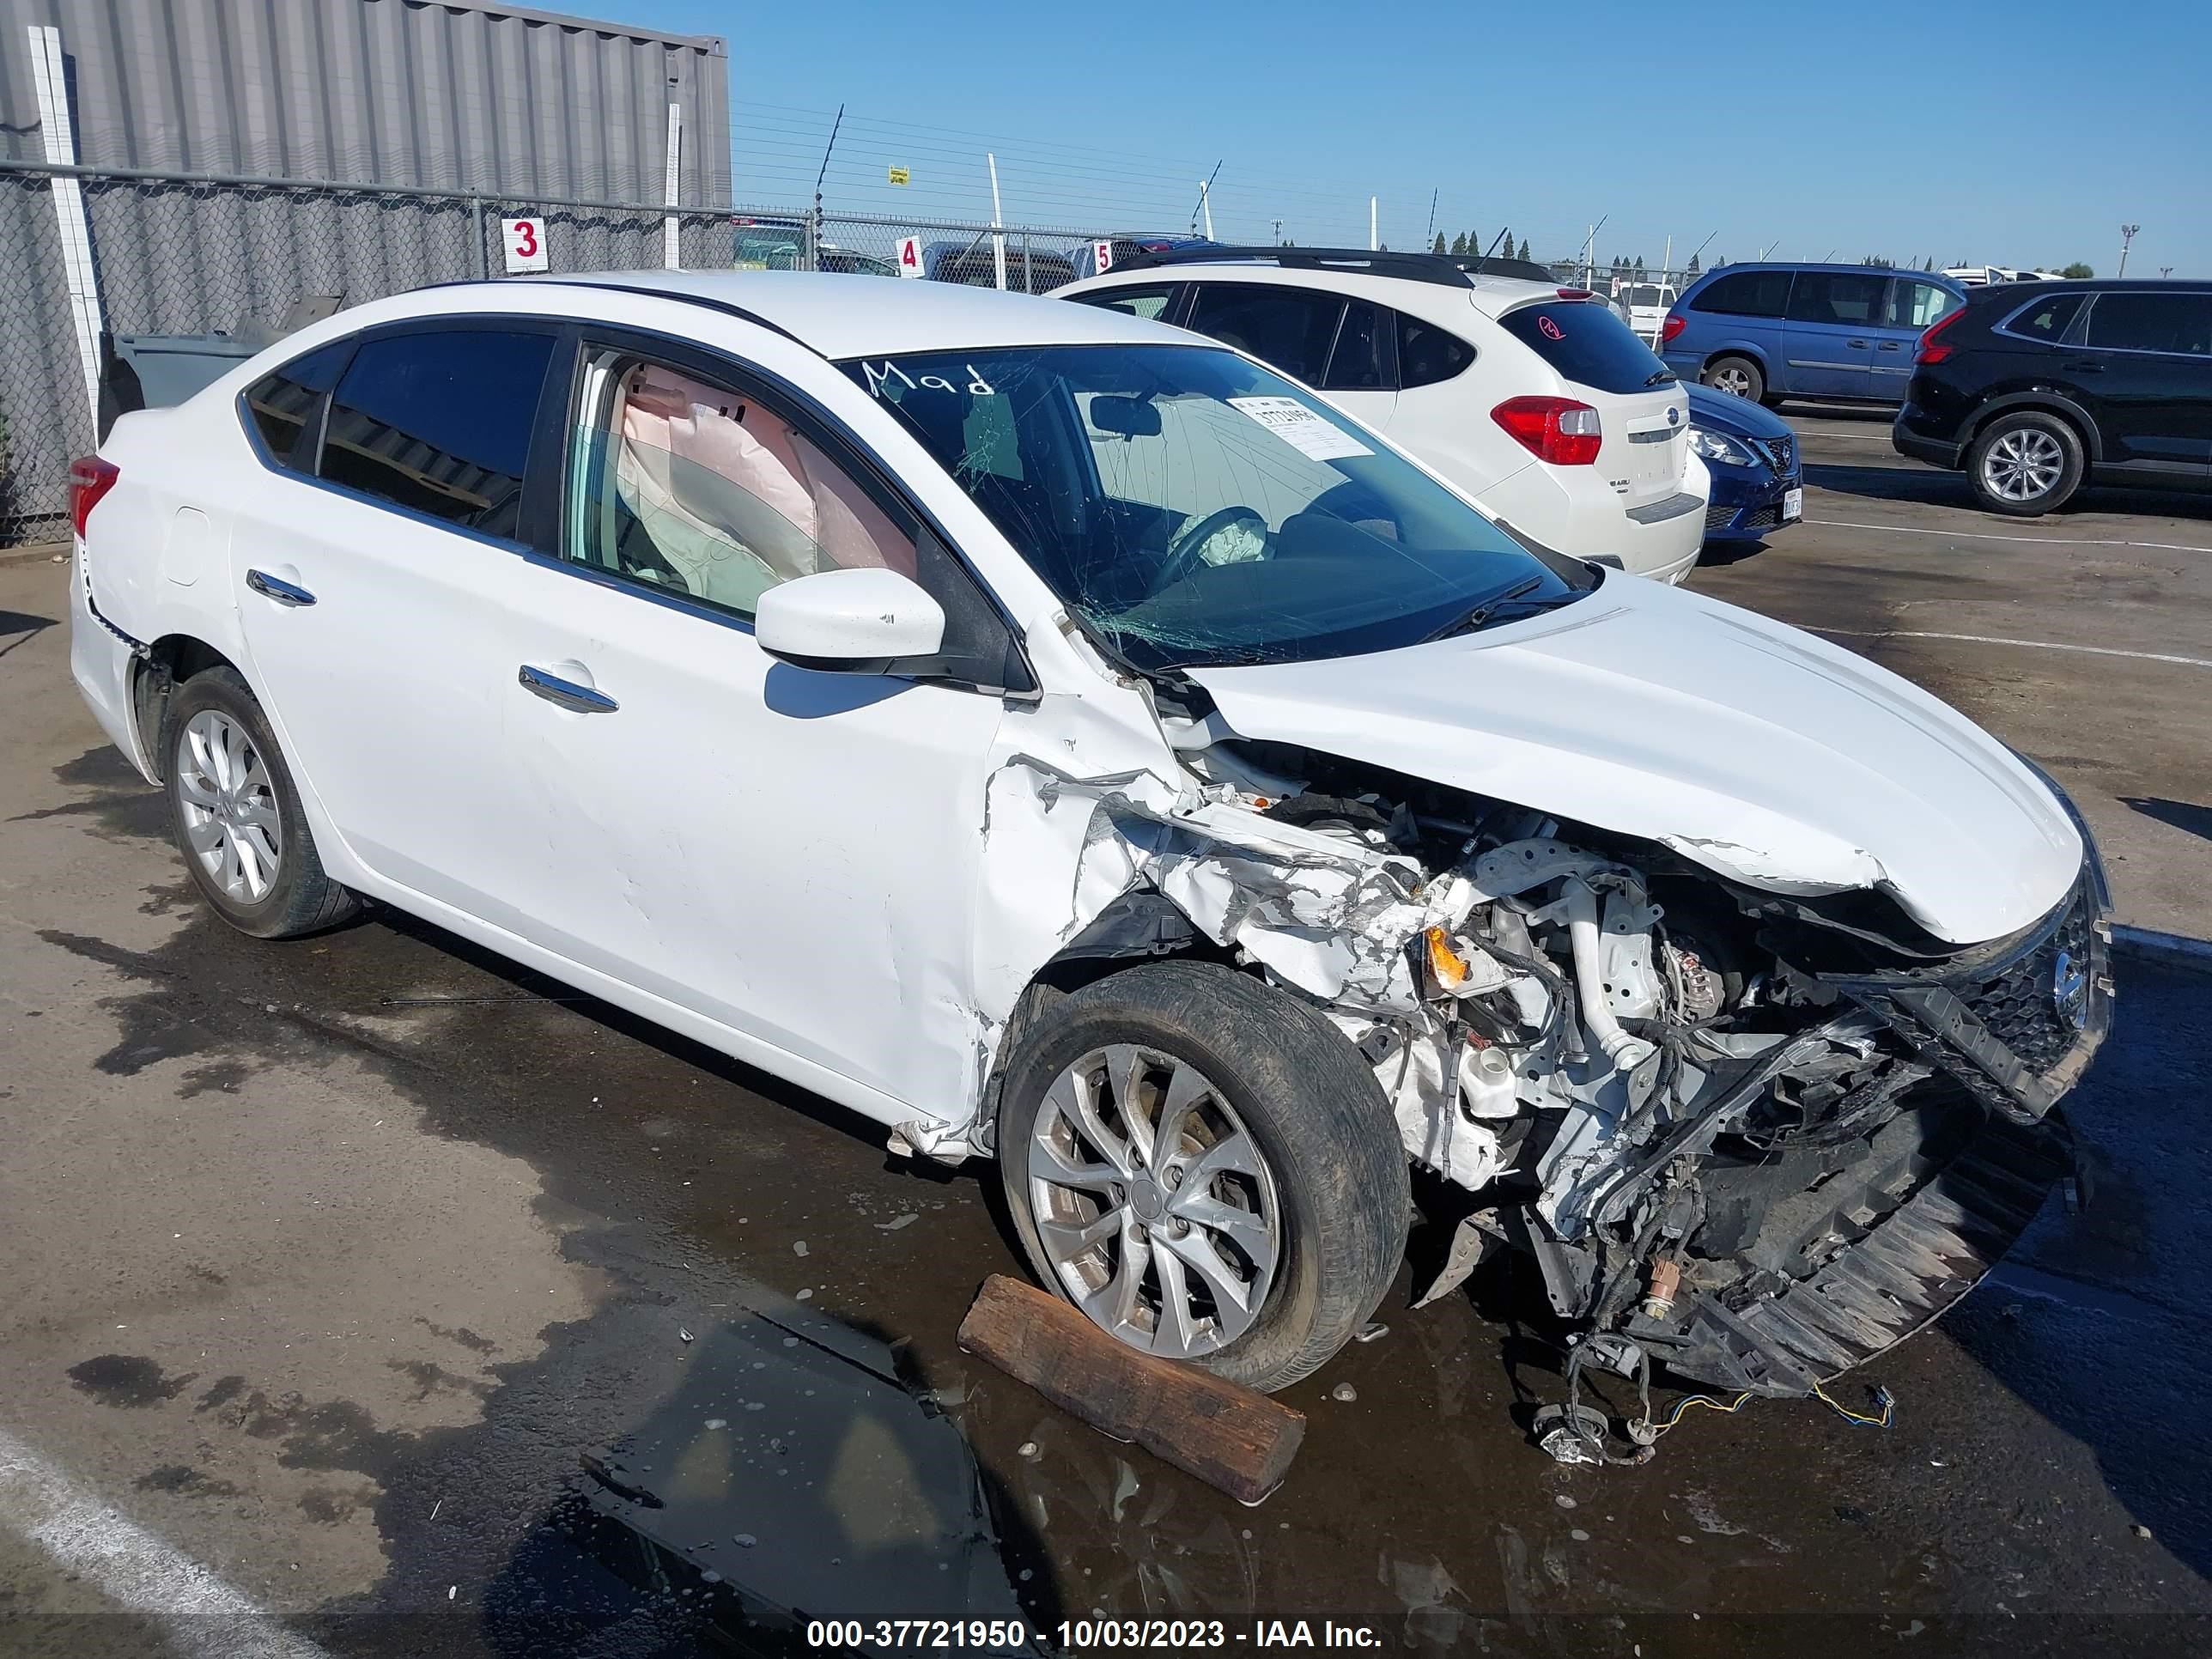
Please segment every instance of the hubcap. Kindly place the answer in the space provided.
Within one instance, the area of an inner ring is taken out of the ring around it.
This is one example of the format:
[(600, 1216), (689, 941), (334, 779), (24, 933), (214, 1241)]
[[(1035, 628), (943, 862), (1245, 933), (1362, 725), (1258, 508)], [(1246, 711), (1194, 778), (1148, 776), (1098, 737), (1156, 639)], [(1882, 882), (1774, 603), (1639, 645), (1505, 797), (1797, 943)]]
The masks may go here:
[(1715, 389), (1738, 397), (1748, 397), (1750, 386), (1749, 376), (1741, 368), (1730, 367), (1717, 371), (1711, 382)]
[(2056, 485), (2063, 470), (2063, 452), (2057, 440), (2049, 433), (2036, 428), (2024, 428), (2004, 434), (1992, 444), (1984, 459), (1983, 472), (1984, 483), (1999, 498), (2015, 502), (2028, 502), (2050, 492)]
[(1263, 1307), (1280, 1258), (1280, 1218), (1274, 1183), (1262, 1153), (1219, 1091), (1197, 1067), (1139, 1045), (1114, 1045), (1086, 1054), (1056, 1079), (1041, 1107), (1028, 1151), (1030, 1200), (1043, 1246), (1066, 1291), (1096, 1323), (1132, 1346), (1161, 1357), (1187, 1358), (1214, 1352), (1249, 1330)]
[(206, 872), (233, 899), (251, 903), (264, 898), (276, 878), (282, 853), (281, 819), (273, 783), (251, 736), (228, 715), (209, 708), (191, 717), (179, 742), (175, 764), (187, 843)]

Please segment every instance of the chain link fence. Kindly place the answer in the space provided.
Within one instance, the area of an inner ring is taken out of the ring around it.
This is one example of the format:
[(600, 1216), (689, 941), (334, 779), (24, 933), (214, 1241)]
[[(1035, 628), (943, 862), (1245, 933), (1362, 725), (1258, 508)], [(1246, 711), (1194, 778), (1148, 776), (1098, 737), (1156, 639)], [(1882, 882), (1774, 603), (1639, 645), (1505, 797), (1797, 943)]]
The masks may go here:
[(669, 225), (674, 227), (676, 264), (684, 269), (786, 268), (897, 276), (907, 238), (925, 277), (995, 286), (1001, 246), (1008, 289), (1041, 293), (1074, 279), (1092, 236), (1085, 230), (836, 215), (771, 207), (701, 207), (532, 198), (374, 185), (0, 163), (0, 546), (66, 536), (69, 462), (96, 444), (52, 185), (73, 177), (82, 186), (102, 329), (123, 349), (154, 335), (205, 356), (242, 356), (277, 339), (294, 319), (436, 283), (498, 276), (507, 270), (503, 220), (528, 218), (551, 272), (655, 269), (667, 264)]

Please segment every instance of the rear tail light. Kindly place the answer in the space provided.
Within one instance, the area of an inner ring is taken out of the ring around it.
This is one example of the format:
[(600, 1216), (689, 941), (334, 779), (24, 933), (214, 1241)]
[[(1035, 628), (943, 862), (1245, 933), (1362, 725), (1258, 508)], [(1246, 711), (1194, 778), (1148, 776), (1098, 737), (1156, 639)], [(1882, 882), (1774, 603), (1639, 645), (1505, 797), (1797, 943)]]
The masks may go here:
[(1510, 399), (1493, 409), (1491, 417), (1505, 431), (1542, 461), (1559, 465), (1589, 465), (1596, 460), (1602, 441), (1599, 411), (1588, 404), (1561, 398), (1529, 396)]
[(1661, 336), (1662, 343), (1672, 342), (1686, 328), (1686, 318), (1678, 313), (1670, 311), (1663, 319)]
[(1556, 289), (1557, 297), (1563, 300), (1587, 300), (1595, 297), (1592, 290), (1584, 288), (1560, 287)]
[(1938, 337), (1964, 315), (1964, 307), (1954, 310), (1930, 325), (1920, 337), (1916, 349), (1914, 360), (1916, 365), (1941, 363), (1953, 355), (1954, 347), (1939, 342)]
[(75, 535), (81, 538), (85, 535), (88, 520), (92, 510), (118, 481), (120, 471), (112, 464), (96, 455), (89, 455), (73, 460), (70, 469), (71, 514)]

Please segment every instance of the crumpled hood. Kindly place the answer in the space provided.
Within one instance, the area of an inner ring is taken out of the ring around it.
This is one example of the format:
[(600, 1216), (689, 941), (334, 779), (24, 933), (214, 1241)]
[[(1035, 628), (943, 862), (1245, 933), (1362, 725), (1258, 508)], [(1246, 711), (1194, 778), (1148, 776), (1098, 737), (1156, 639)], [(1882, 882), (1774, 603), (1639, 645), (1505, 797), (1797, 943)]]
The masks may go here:
[(1192, 670), (1231, 728), (1248, 738), (1297, 744), (1659, 842), (1724, 876), (1797, 896), (1878, 886), (1935, 936), (1962, 945), (2002, 937), (2046, 915), (2075, 881), (2085, 850), (2068, 811), (2040, 780), (1999, 743), (1944, 703), (1870, 662), (1798, 630), (1692, 592), (1632, 578), (1610, 577), (1587, 599), (1527, 622), (1394, 652), (1310, 663)]

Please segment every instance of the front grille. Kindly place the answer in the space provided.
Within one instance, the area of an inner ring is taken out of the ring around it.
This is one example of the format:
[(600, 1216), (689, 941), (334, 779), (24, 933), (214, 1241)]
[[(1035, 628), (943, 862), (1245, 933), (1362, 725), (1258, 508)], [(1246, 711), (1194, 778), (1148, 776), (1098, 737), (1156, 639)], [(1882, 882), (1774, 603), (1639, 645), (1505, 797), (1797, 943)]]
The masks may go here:
[(1787, 476), (1791, 471), (1795, 461), (1796, 444), (1794, 434), (1766, 440), (1764, 446), (1778, 476)]
[[(2040, 945), (1985, 979), (1962, 981), (1950, 988), (1974, 1017), (2031, 1072), (2039, 1075), (2054, 1067), (2082, 1036), (2074, 1011), (2086, 1011), (2093, 988), (2087, 983), (2091, 969), (2089, 900), (2085, 888), (2055, 931)], [(2081, 997), (2062, 1011), (2058, 999), (2061, 957), (2066, 960), (2066, 977), (2081, 976)]]
[(1741, 527), (1747, 529), (1765, 529), (1777, 527), (1780, 521), (1780, 510), (1778, 505), (1771, 503), (1747, 513), (1743, 519)]
[(1708, 531), (1727, 527), (1733, 519), (1737, 509), (1729, 505), (1716, 504), (1708, 506), (1705, 517), (1705, 526)]

